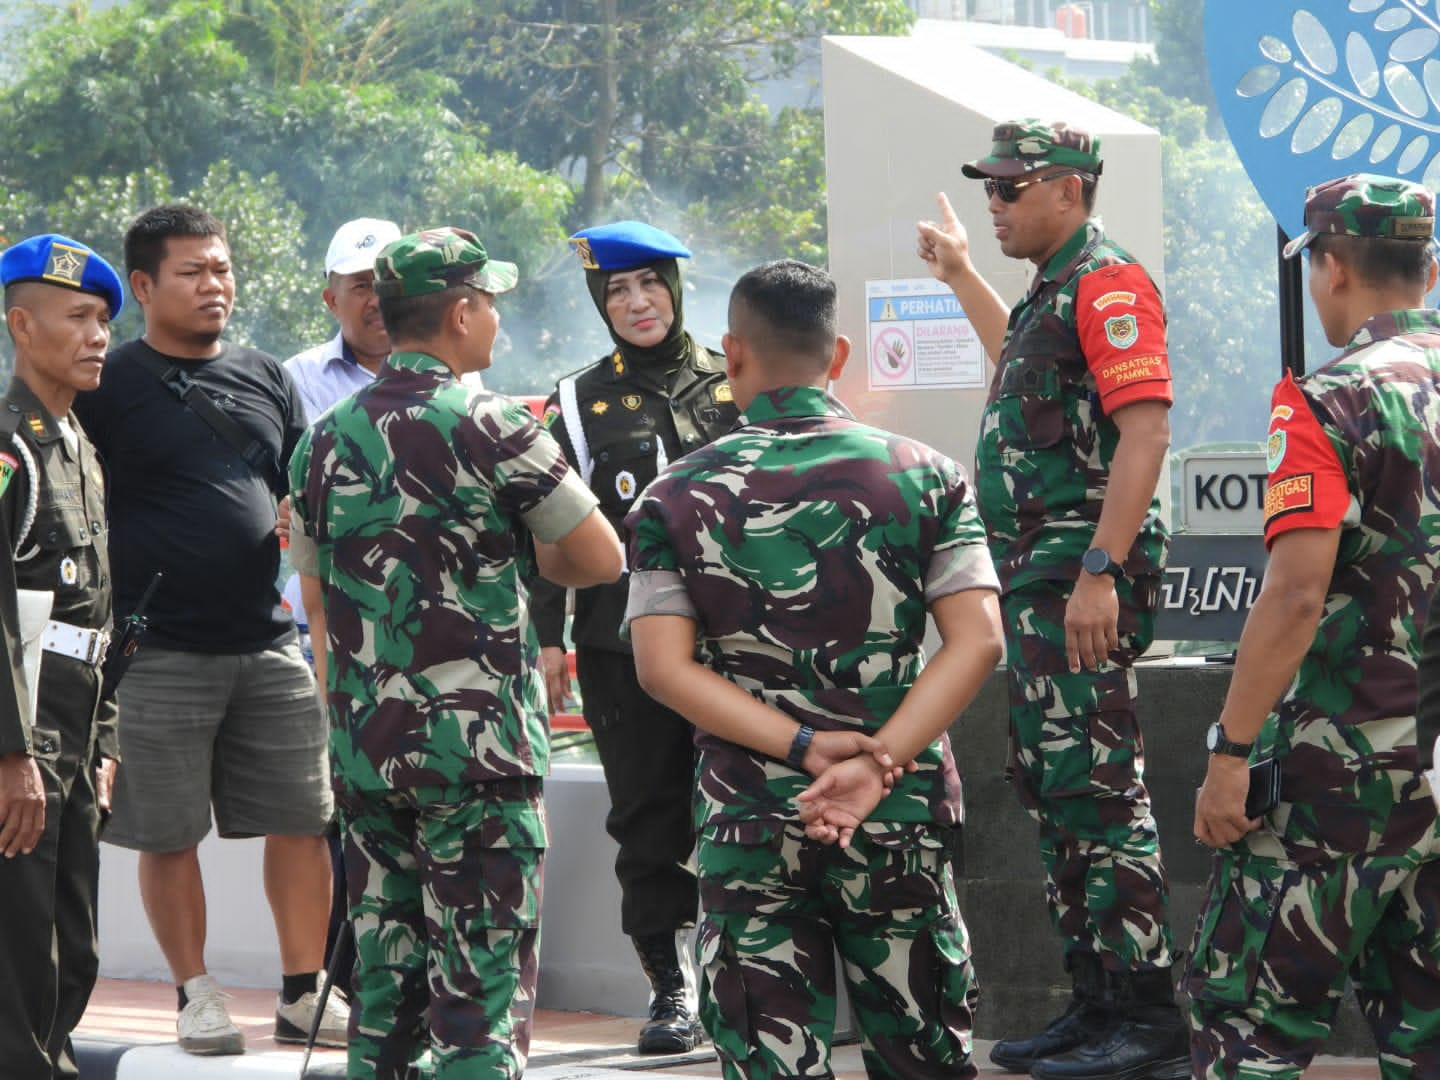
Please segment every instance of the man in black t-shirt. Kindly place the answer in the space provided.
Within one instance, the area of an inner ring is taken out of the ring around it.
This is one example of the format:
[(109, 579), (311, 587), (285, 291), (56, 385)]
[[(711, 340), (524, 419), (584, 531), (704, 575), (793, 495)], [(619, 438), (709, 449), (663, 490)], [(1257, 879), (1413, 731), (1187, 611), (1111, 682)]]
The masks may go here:
[[(78, 396), (74, 408), (109, 470), (110, 549), (117, 613), (130, 613), (156, 571), (165, 575), (148, 608), (150, 629), (119, 690), (122, 769), (105, 840), (139, 851), (140, 890), (151, 926), (179, 987), (178, 1042), (192, 1054), (240, 1053), (244, 1038), (227, 1015), (219, 985), (205, 970), (205, 902), (197, 846), (214, 821), (221, 837), (266, 837), (265, 886), (278, 934), (283, 980), (276, 1016), (276, 1040), (303, 1042), (317, 1007), (317, 974), (323, 962), (331, 873), (323, 834), (333, 810), (327, 775), (325, 721), (292, 623), (275, 590), (280, 551), (273, 532), (285, 465), (306, 424), (303, 406), (292, 382), (275, 357), (221, 340), (236, 292), (224, 226), (194, 206), (166, 205), (142, 212), (124, 237), (129, 284), (146, 317), (144, 336), (110, 351), (101, 388)], [(319, 1043), (343, 1046), (348, 1015), (344, 1001), (332, 996), (321, 1023)]]

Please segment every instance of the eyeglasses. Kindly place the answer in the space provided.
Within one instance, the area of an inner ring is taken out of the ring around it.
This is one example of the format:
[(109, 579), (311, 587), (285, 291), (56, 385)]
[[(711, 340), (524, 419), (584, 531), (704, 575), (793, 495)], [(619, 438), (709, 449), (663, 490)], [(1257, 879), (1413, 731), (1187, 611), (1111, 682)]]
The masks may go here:
[(986, 178), (983, 183), (987, 198), (999, 197), (1004, 203), (1015, 203), (1019, 198), (1022, 191), (1030, 186), (1043, 183), (1050, 180), (1072, 176), (1088, 178), (1090, 174), (1072, 170), (1047, 174), (1039, 177), (1019, 181), (1006, 178)]

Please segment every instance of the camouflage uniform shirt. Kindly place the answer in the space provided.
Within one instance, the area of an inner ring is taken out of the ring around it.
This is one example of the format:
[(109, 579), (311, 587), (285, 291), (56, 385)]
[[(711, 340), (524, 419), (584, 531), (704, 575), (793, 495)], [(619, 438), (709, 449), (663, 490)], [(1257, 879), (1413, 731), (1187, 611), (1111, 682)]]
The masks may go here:
[[(677, 613), (697, 620), (702, 653), (711, 668), (778, 710), (819, 730), (878, 729), (890, 717), (922, 668), (927, 601), (961, 589), (998, 587), (967, 478), (959, 466), (922, 443), (858, 423), (838, 400), (815, 388), (790, 388), (759, 395), (740, 418), (741, 427), (668, 467), (642, 495), (630, 515), (632, 580), (628, 617)], [(794, 797), (811, 782), (807, 775), (771, 758), (703, 732), (697, 732), (700, 775), (696, 825), (795, 819)], [(871, 816), (872, 820), (958, 824), (962, 815), (960, 785), (947, 738), (941, 737), (918, 756), (919, 772), (905, 775)]]
[(547, 718), (538, 649), (521, 575), (528, 568), (530, 535), (551, 542), (571, 532), (597, 504), (523, 403), (462, 384), (438, 359), (417, 352), (392, 355), (370, 386), (336, 405), (307, 432), (292, 460), (292, 563), (324, 581), (331, 662), (329, 674), (332, 770), (338, 795), (483, 783), (505, 778), (544, 775), (548, 765)]
[[(1077, 231), (1041, 269), (1026, 297), (1011, 311), (1004, 346), (981, 421), (977, 458), (977, 496), (1002, 584), (1007, 592), (1038, 580), (1074, 580), (1098, 522), (1119, 433), (1108, 413), (1142, 399), (1172, 402), (1162, 302), (1151, 279), (1129, 254), (1106, 238), (1099, 224), (1092, 220)], [(1156, 499), (1124, 564), (1128, 576), (1159, 574), (1167, 539)]]
[(1440, 447), (1433, 433), (1440, 429), (1440, 311), (1407, 310), (1373, 316), (1362, 325), (1340, 357), (1297, 381), (1288, 375), (1274, 390), (1267, 453), (1271, 476), (1265, 502), (1267, 544), (1291, 528), (1341, 528), (1340, 543), (1322, 619), (1294, 683), (1268, 721), (1260, 740), (1283, 753), (1283, 800), (1292, 804), (1289, 835), (1320, 840), (1333, 851), (1363, 851), (1379, 838), (1371, 833), (1393, 803), (1429, 818), (1435, 812), (1427, 795), (1412, 784), (1416, 769), (1416, 672), (1424, 624), (1440, 558), (1434, 539), (1440, 531)]

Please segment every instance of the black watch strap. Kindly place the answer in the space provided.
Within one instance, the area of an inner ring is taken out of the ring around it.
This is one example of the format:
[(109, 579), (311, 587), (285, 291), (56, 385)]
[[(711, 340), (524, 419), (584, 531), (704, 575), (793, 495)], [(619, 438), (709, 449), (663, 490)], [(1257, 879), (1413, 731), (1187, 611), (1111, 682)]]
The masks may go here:
[(795, 735), (786, 757), (786, 764), (797, 770), (803, 770), (803, 761), (816, 731), (809, 725), (801, 725)]

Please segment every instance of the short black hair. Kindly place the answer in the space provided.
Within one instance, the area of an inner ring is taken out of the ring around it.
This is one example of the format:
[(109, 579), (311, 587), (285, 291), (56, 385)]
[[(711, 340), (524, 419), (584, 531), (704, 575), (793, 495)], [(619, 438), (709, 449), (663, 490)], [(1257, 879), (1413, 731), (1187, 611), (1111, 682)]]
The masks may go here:
[(829, 365), (837, 335), (837, 289), (834, 280), (826, 271), (794, 259), (785, 259), (766, 263), (747, 272), (736, 283), (731, 294), (729, 312), (731, 331), (748, 340), (763, 356), (814, 362), (817, 367)]
[(1433, 258), (1434, 246), (1431, 240), (1400, 239), (1389, 237), (1363, 237), (1344, 234), (1320, 233), (1309, 246), (1311, 254), (1327, 252), (1343, 260), (1363, 282), (1373, 287), (1418, 287), (1423, 291), (1428, 284), (1430, 264)]
[(189, 204), (164, 204), (143, 211), (128, 228), (124, 240), (124, 257), (127, 274), (139, 270), (153, 278), (157, 276), (159, 267), (166, 254), (166, 243), (169, 237), (217, 237), (229, 247), (224, 224), (208, 212)]
[(1087, 173), (1081, 173), (1081, 195), (1083, 204), (1087, 214), (1093, 214), (1098, 192), (1099, 176)]
[(379, 304), (380, 315), (391, 342), (407, 341), (422, 342), (434, 338), (439, 332), (446, 312), (457, 299), (462, 299), (472, 306), (478, 290), (468, 284), (461, 284), (440, 291), (414, 296), (381, 297)]

